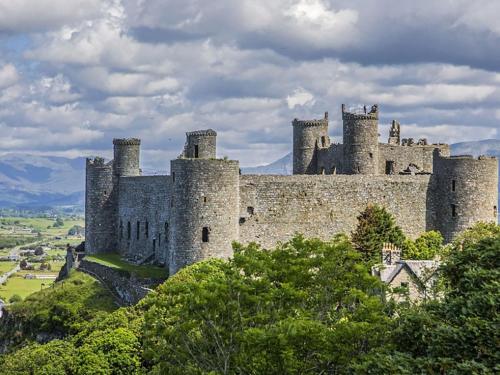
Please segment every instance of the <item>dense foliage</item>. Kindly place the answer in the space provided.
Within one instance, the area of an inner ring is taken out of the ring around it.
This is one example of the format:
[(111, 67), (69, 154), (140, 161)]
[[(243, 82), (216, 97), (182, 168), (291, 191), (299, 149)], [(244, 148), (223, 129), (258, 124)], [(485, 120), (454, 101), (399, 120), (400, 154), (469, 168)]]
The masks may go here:
[[(497, 225), (480, 224), (465, 233), (454, 243), (441, 271), (444, 291), (440, 299), (416, 305), (406, 303), (397, 306), (383, 298), (383, 285), (369, 273), (370, 258), (366, 263), (344, 235), (327, 242), (297, 236), (273, 251), (266, 251), (253, 244), (247, 246), (235, 245), (235, 255), (231, 261), (216, 260), (204, 261), (183, 269), (135, 306), (97, 315), (92, 319), (80, 319), (70, 314), (70, 321), (77, 322), (65, 327), (66, 338), (43, 344), (31, 343), (11, 354), (0, 357), (0, 368), (2, 374), (255, 374), (492, 374), (499, 373), (499, 329), (500, 231)], [(440, 242), (434, 234), (426, 234), (427, 249)], [(59, 289), (44, 291), (54, 306)], [(42, 303), (33, 310), (46, 311)], [(53, 319), (45, 316), (46, 325)]]
[(443, 255), (444, 248), (443, 247), (443, 237), (439, 232), (435, 231), (430, 231), (424, 233), (414, 241), (410, 239), (405, 239), (402, 249), (402, 256), (404, 259), (419, 260), (429, 260), (434, 259), (438, 256)]
[(376, 205), (369, 205), (358, 217), (358, 226), (352, 234), (352, 241), (356, 249), (361, 252), (365, 261), (372, 262), (380, 262), (383, 243), (388, 242), (402, 248), (405, 241), (405, 237), (400, 227), (396, 225), (394, 217), (383, 207)]

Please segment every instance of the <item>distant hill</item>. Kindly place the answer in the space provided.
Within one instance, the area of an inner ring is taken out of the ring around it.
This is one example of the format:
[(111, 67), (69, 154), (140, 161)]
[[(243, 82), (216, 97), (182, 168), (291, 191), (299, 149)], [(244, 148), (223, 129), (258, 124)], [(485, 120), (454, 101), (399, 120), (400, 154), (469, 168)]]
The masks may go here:
[[(63, 206), (77, 206), (83, 208), (84, 204), (85, 169), (85, 158), (81, 157), (73, 159), (61, 157), (29, 155), (25, 154), (7, 154), (0, 157), (0, 207), (25, 207), (29, 208)], [(480, 141), (459, 143), (451, 145), (453, 155), (470, 154), (475, 156), (486, 154), (500, 157), (500, 140), (491, 139)], [(242, 174), (278, 174), (285, 175), (292, 174), (292, 155), (291, 153), (267, 165), (246, 168), (242, 168)], [(143, 174), (155, 174), (158, 172), (145, 166)]]

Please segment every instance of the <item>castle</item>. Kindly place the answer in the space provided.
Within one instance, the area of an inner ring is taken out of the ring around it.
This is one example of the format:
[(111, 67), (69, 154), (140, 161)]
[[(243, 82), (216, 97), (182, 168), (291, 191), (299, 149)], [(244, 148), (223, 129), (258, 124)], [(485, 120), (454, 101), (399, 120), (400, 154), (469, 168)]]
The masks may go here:
[(368, 109), (349, 110), (342, 104), (343, 144), (331, 143), (328, 133), (328, 114), (317, 120), (293, 120), (293, 175), (241, 175), (238, 161), (216, 158), (216, 132), (212, 130), (187, 132), (187, 141), (181, 156), (171, 162), (171, 175), (142, 176), (139, 164), (140, 139), (113, 139), (114, 159), (106, 163), (103, 158), (86, 159), (86, 253), (118, 252), (124, 257), (140, 263), (155, 261), (168, 267), (171, 274), (194, 262), (213, 257), (231, 257), (233, 240), (245, 243), (254, 241), (271, 248), (279, 241), (286, 241), (297, 232), (327, 240), (339, 232), (349, 233), (355, 228), (357, 215), (371, 203), (382, 205), (395, 216), (396, 221), (409, 236), (415, 237), (427, 230), (439, 230), (447, 242), (477, 221), (497, 222), (498, 178), (498, 160), (492, 157), (450, 156), (449, 146), (444, 144), (428, 144), (427, 140), (400, 139), (400, 123), (393, 121), (387, 143), (379, 143), (378, 125), (379, 111), (377, 104)]

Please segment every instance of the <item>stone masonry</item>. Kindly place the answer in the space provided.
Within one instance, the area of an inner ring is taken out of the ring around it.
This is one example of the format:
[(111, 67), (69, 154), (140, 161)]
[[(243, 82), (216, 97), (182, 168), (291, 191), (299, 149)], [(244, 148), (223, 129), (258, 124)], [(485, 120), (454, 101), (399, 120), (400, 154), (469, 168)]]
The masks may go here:
[(331, 143), (328, 133), (328, 112), (321, 120), (293, 120), (293, 176), (239, 175), (239, 161), (216, 159), (216, 132), (210, 129), (187, 133), (186, 145), (181, 155), (171, 162), (171, 174), (164, 176), (142, 176), (139, 167), (140, 139), (114, 139), (114, 160), (106, 163), (102, 158), (87, 159), (86, 198), (86, 253), (115, 252), (138, 263), (153, 262), (164, 264), (172, 274), (187, 265), (212, 257), (228, 258), (232, 255), (232, 240), (247, 243), (254, 241), (271, 248), (279, 241), (286, 241), (296, 233), (327, 239), (340, 232), (350, 233), (355, 227), (357, 215), (369, 204), (380, 204), (395, 216), (397, 222), (409, 236), (415, 237), (427, 230), (439, 230), (447, 242), (478, 221), (497, 222), (498, 178), (498, 160), (492, 157), (450, 156), (449, 146), (445, 144), (430, 144), (425, 140), (401, 139), (399, 122), (393, 121), (387, 143), (378, 143), (378, 105), (352, 111), (342, 105), (343, 144)]

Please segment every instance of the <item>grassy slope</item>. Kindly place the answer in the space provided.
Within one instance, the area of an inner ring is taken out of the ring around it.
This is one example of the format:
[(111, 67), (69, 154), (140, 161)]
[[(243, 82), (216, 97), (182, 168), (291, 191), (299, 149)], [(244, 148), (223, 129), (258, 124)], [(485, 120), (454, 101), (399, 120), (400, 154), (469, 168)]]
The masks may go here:
[(126, 271), (131, 274), (135, 274), (137, 277), (150, 278), (166, 278), (168, 275), (167, 271), (165, 268), (148, 265), (142, 265), (140, 266), (131, 264), (121, 259), (119, 254), (97, 254), (90, 256), (86, 256), (85, 259), (86, 260), (94, 262), (110, 267)]

